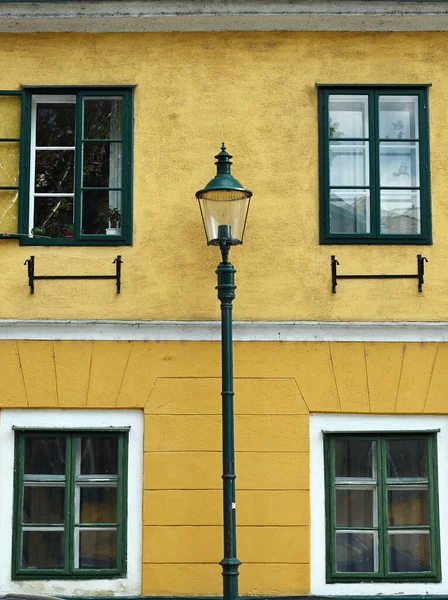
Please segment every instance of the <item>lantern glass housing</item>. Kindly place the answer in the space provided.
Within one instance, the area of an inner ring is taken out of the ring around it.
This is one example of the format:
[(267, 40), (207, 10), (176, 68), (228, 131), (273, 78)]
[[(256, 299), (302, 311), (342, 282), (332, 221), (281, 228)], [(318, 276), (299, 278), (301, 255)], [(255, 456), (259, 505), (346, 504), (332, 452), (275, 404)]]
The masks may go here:
[(198, 197), (201, 212), (208, 244), (214, 244), (218, 243), (218, 225), (230, 225), (232, 238), (234, 244), (242, 243), (250, 201), (250, 197), (246, 190), (225, 189), (223, 190), (212, 190), (205, 192)]
[(220, 154), (216, 155), (217, 174), (204, 188), (196, 193), (200, 208), (208, 245), (219, 245), (218, 230), (219, 225), (230, 225), (231, 240), (226, 243), (233, 244), (242, 244), (252, 192), (241, 185), (230, 173), (231, 164), (230, 160), (232, 156), (227, 153), (223, 142)]

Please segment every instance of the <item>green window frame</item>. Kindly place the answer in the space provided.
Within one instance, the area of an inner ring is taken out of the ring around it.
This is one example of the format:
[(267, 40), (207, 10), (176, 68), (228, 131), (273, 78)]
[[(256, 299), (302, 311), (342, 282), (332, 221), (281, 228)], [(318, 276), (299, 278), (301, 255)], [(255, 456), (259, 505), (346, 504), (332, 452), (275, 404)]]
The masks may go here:
[(406, 433), (326, 434), (324, 440), (325, 470), (326, 540), (326, 575), (328, 583), (381, 581), (400, 582), (437, 582), (441, 580), (437, 470), (437, 445), (436, 432), (426, 433)]
[(428, 85), (345, 85), (323, 84), (318, 86), (319, 136), (320, 232), (320, 244), (432, 244), (430, 192)]
[[(19, 206), (17, 231), (21, 245), (116, 246), (132, 244), (133, 138), (133, 86), (112, 85), (108, 86), (23, 86), (21, 92), (0, 91), (0, 112), (2, 98), (16, 93), (22, 95), (20, 139), (10, 141), (20, 142)], [(74, 108), (74, 125), (73, 138), (67, 146), (59, 144), (54, 148), (37, 146), (37, 98), (56, 104), (59, 97), (62, 104), (72, 104)], [(61, 155), (70, 153), (70, 187), (63, 190), (49, 186), (42, 190), (37, 182), (45, 181), (47, 174), (38, 171), (36, 158), (39, 152), (45, 169), (50, 170), (47, 166), (57, 153), (56, 170), (61, 168)], [(100, 114), (101, 101), (106, 108), (114, 102), (118, 107), (113, 118), (109, 116), (110, 130), (104, 129), (97, 139), (92, 133), (86, 133), (88, 115), (85, 106), (95, 106), (101, 119), (108, 115)], [(35, 202), (43, 208), (46, 200), (64, 215), (50, 218), (49, 222), (35, 223)], [(95, 164), (99, 164), (96, 178), (92, 173)], [(118, 218), (118, 226), (114, 226), (113, 218)], [(118, 133), (114, 135), (113, 126)]]
[(15, 467), (12, 578), (19, 579), (113, 578), (126, 576), (128, 430), (15, 430)]

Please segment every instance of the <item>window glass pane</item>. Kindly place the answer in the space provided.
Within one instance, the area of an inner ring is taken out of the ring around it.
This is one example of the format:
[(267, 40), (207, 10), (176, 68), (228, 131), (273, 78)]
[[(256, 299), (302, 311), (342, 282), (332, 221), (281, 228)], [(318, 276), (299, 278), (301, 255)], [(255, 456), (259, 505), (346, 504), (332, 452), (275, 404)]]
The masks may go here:
[(0, 137), (5, 138), (20, 138), (21, 101), (21, 96), (4, 96), (0, 96)]
[(430, 541), (430, 537), (429, 532), (411, 532), (389, 533), (388, 537), (389, 543), (389, 568), (391, 572), (418, 572), (431, 570)]
[(87, 523), (113, 523), (117, 521), (117, 491), (116, 487), (92, 487), (82, 486), (80, 489), (80, 522)]
[(109, 142), (84, 142), (83, 177), (83, 186), (88, 187), (121, 187), (122, 171), (122, 143)]
[(369, 186), (369, 146), (368, 142), (330, 142), (330, 186)]
[(84, 139), (122, 139), (122, 97), (105, 97), (103, 98), (84, 98)]
[(380, 96), (379, 101), (379, 132), (380, 138), (393, 139), (415, 139), (419, 137), (418, 126), (418, 96)]
[(56, 198), (49, 196), (42, 197), (38, 196), (34, 198), (34, 227), (31, 232), (36, 235), (48, 236), (52, 238), (73, 237), (72, 231), (74, 218), (73, 211), (73, 197), (58, 197)]
[(341, 527), (373, 527), (376, 523), (376, 490), (372, 489), (356, 489), (336, 488), (336, 526)]
[(381, 186), (394, 187), (417, 187), (420, 185), (419, 171), (419, 144), (416, 142), (407, 142), (402, 143), (398, 142), (393, 143), (389, 142), (380, 142), (380, 182)]
[(64, 556), (63, 547), (64, 531), (37, 531), (23, 531), (23, 544), (22, 567), (32, 569), (62, 569), (64, 565)]
[(389, 526), (429, 525), (428, 500), (428, 488), (422, 489), (404, 488), (400, 487), (389, 487), (388, 492), (388, 515)]
[(35, 193), (73, 193), (74, 189), (74, 151), (70, 150), (61, 150), (57, 151), (49, 150), (38, 150), (36, 153), (35, 178)]
[(37, 103), (36, 146), (75, 146), (75, 103)]
[(376, 465), (374, 465), (375, 449), (375, 442), (368, 440), (339, 440), (335, 440), (335, 477), (344, 479), (351, 478), (367, 478), (371, 479), (376, 477)]
[(17, 186), (19, 177), (19, 167), (20, 145), (18, 142), (0, 142), (0, 186)]
[(24, 466), (24, 474), (40, 474), (65, 475), (65, 461), (66, 443), (64, 438), (58, 438), (26, 437), (24, 443), (25, 447)]
[(381, 200), (381, 233), (390, 234), (420, 234), (421, 228), (420, 192), (416, 190), (381, 190), (380, 196)]
[(116, 542), (116, 530), (95, 530), (89, 529), (79, 531), (79, 567), (87, 569), (113, 569), (117, 567), (116, 555), (117, 551)]
[(426, 440), (418, 439), (404, 439), (398, 440), (387, 441), (386, 445), (387, 461), (387, 478), (404, 478), (427, 479), (428, 475), (428, 469), (427, 444)]
[(367, 138), (369, 134), (368, 129), (368, 96), (364, 95), (329, 95), (329, 126), (330, 130), (329, 134), (331, 138), (338, 138), (342, 137), (351, 138)]
[(89, 437), (87, 438), (80, 438), (81, 442), (81, 462), (80, 473), (83, 475), (113, 475), (118, 473), (118, 439), (115, 437)]
[(31, 486), (27, 485), (24, 487), (23, 510), (23, 523), (29, 523), (64, 524), (64, 507), (65, 491), (64, 487), (46, 486)]
[(96, 190), (94, 191), (83, 191), (82, 219), (82, 230), (84, 234), (120, 235), (121, 231), (121, 192)]
[(336, 532), (336, 571), (341, 572), (359, 573), (360, 572), (376, 572), (378, 569), (378, 564), (377, 553), (378, 553), (376, 532)]
[(0, 190), (0, 232), (17, 233), (18, 221), (18, 191), (14, 190)]
[(330, 191), (330, 227), (331, 233), (370, 233), (370, 193), (368, 189), (364, 190), (344, 190), (338, 189)]

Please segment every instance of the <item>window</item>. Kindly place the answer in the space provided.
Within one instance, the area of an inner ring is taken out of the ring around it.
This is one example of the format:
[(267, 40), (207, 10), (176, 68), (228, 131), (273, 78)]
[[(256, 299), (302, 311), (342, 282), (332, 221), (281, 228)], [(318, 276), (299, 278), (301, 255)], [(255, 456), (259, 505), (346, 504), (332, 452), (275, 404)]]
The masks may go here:
[(429, 165), (429, 147), (427, 86), (324, 86), (319, 86), (320, 194), (321, 198), (320, 243), (374, 243), (397, 244), (431, 244)]
[[(119, 245), (132, 243), (132, 152), (133, 88), (129, 86), (74, 88), (25, 87), (22, 91), (0, 93), (0, 165), (0, 233), (20, 233), (22, 244), (45, 245)], [(19, 210), (17, 214), (17, 195), (19, 200)], [(19, 171), (19, 146), (20, 150), (20, 176)]]
[(126, 574), (126, 503), (127, 453), (128, 433), (124, 431), (15, 431), (15, 484), (13, 574), (16, 578), (110, 577)]
[(416, 433), (410, 434), (348, 434), (326, 435), (325, 442), (326, 513), (327, 535), (327, 582), (390, 581), (440, 581), (436, 456), (436, 435), (432, 433)]

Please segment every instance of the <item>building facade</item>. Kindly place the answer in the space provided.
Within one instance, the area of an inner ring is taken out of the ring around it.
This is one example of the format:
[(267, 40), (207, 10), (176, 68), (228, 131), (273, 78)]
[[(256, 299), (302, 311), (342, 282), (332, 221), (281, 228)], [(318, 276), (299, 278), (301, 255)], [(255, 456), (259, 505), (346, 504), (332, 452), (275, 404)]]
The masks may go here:
[[(448, 596), (447, 458), (448, 454), (448, 278), (444, 268), (448, 251), (446, 192), (448, 6), (443, 2), (137, 2), (105, 2), (0, 2), (0, 539), (0, 593), (17, 592), (79, 597), (155, 597), (220, 596), (222, 587), (221, 433), (219, 307), (214, 288), (219, 251), (207, 246), (194, 193), (214, 176), (213, 158), (224, 140), (233, 158), (233, 174), (254, 193), (243, 246), (232, 249), (238, 287), (234, 310), (237, 518), (240, 595), (264, 597)], [(342, 279), (344, 275), (405, 275), (413, 277)], [(69, 275), (91, 277), (87, 279), (38, 279)]]

